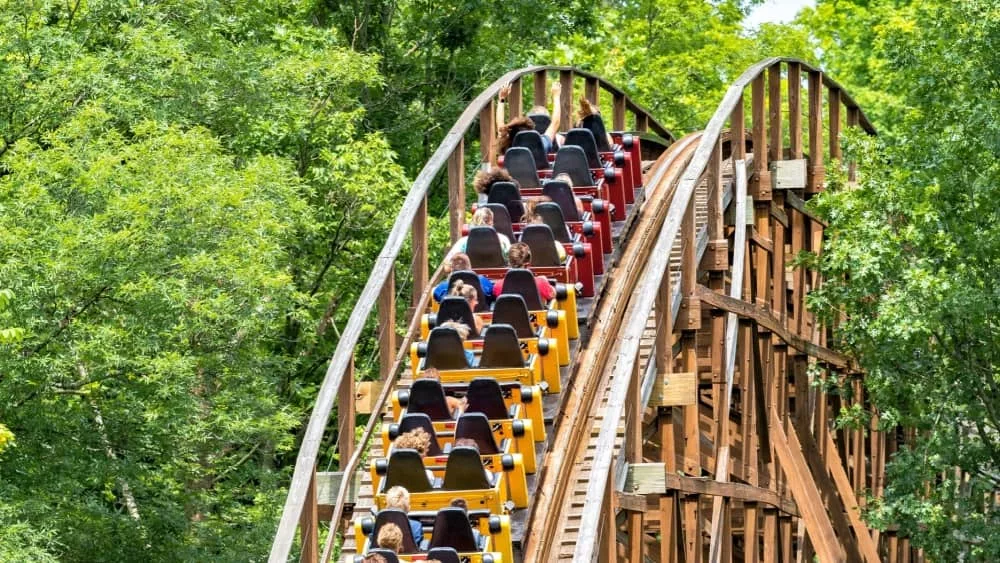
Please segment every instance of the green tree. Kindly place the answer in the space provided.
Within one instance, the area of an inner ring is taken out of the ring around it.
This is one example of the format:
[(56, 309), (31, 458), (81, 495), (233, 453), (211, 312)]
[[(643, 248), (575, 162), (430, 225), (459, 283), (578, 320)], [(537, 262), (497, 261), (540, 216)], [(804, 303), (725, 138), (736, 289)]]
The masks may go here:
[[(852, 31), (828, 42), (827, 56), (848, 71), (848, 80), (871, 80), (885, 89), (885, 96), (868, 96), (874, 104), (881, 98), (891, 102), (873, 111), (885, 133), (881, 142), (855, 139), (849, 148), (862, 158), (867, 173), (856, 190), (838, 183), (817, 202), (817, 209), (831, 221), (821, 263), (827, 284), (811, 297), (813, 307), (831, 317), (843, 310), (847, 320), (837, 327), (838, 344), (858, 354), (867, 371), (866, 386), (886, 428), (899, 424), (916, 429), (916, 440), (891, 460), (885, 498), (873, 503), (867, 517), (877, 526), (895, 524), (935, 561), (1000, 560), (1000, 511), (994, 497), (1000, 485), (1000, 336), (1000, 288), (996, 275), (1000, 253), (1000, 237), (995, 204), (1000, 193), (1000, 140), (997, 51), (1000, 46), (1000, 12), (994, 2), (971, 0), (964, 2), (838, 2), (850, 15), (843, 26)], [(834, 2), (822, 2), (817, 10), (823, 14)]]

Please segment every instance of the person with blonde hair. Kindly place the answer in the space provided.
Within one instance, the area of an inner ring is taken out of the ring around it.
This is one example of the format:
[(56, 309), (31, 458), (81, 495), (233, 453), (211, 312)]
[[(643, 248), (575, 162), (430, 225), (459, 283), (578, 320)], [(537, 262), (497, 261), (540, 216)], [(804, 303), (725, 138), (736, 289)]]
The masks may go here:
[[(398, 509), (405, 513), (409, 513), (410, 509), (410, 494), (408, 490), (401, 486), (392, 486), (386, 493), (386, 509)], [(412, 518), (408, 518), (411, 533), (415, 543), (419, 545), (423, 537), (423, 526), (419, 521)]]
[[(469, 224), (471, 228), (479, 226), (493, 227), (494, 216), (492, 211), (486, 207), (479, 207), (473, 215)], [(467, 253), (467, 248), (468, 236), (462, 236), (448, 252), (446, 259), (450, 260), (453, 255), (460, 253)], [(509, 239), (505, 234), (497, 233), (504, 259), (506, 260), (507, 254), (511, 244)]]
[(390, 523), (386, 523), (380, 528), (376, 542), (378, 548), (387, 549), (399, 554), (402, 549), (403, 536), (402, 531), (396, 524)]
[[(543, 217), (537, 211), (538, 203), (549, 202), (553, 201), (547, 196), (542, 196), (526, 203), (525, 211), (526, 224), (546, 224)], [(564, 247), (558, 240), (554, 240), (555, 248), (560, 262), (566, 261), (566, 252)]]
[[(440, 326), (444, 328), (451, 328), (456, 331), (463, 342), (467, 339), (471, 331), (470, 327), (464, 323), (451, 320), (443, 323)], [(473, 367), (477, 365), (477, 361), (474, 353), (470, 349), (463, 348), (466, 360), (469, 366)]]
[[(471, 262), (467, 254), (463, 252), (458, 252), (451, 256), (446, 263), (446, 272), (449, 276), (452, 272), (459, 271), (472, 270)], [(448, 293), (449, 287), (449, 279), (446, 278), (437, 285), (433, 292), (433, 297), (439, 304)], [(480, 274), (479, 278), (481, 286), (485, 295), (488, 296), (492, 295), (493, 282), (486, 277)]]
[[(477, 289), (461, 280), (457, 280), (452, 287), (450, 294), (452, 296), (461, 297), (466, 300), (473, 313), (478, 305), (478, 293)], [(475, 327), (477, 333), (481, 333), (483, 328), (483, 320), (478, 316), (474, 315)], [(491, 287), (492, 290), (492, 282)]]

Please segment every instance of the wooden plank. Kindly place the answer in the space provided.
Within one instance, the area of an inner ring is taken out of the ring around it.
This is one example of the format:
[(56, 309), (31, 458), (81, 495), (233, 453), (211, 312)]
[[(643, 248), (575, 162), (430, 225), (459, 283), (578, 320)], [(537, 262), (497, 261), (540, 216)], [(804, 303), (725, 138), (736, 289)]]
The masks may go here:
[[(511, 119), (522, 116), (524, 112), (523, 103), (523, 92), (522, 79), (519, 77), (509, 83), (511, 87), (508, 97), (509, 115)], [(497, 124), (498, 128), (501, 124)]]
[(853, 370), (858, 370), (858, 366), (855, 360), (826, 348), (807, 341), (789, 332), (777, 318), (768, 310), (748, 303), (715, 293), (705, 286), (698, 286), (697, 296), (707, 305), (735, 313), (742, 317), (754, 320), (762, 327), (774, 333), (790, 347), (800, 351), (832, 365)]
[[(630, 496), (641, 497), (646, 504), (646, 495), (658, 494), (667, 495), (675, 491), (685, 494), (724, 497), (735, 501), (759, 503), (771, 506), (790, 516), (801, 516), (800, 509), (794, 500), (778, 495), (775, 491), (742, 483), (722, 482), (709, 478), (699, 478), (676, 474), (665, 470), (665, 464), (661, 463), (628, 464), (624, 489), (619, 495), (619, 499)], [(633, 498), (628, 502), (639, 502)]]
[(338, 453), (341, 469), (346, 468), (346, 463), (353, 454), (355, 446), (355, 427), (356, 421), (355, 398), (355, 386), (354, 364), (352, 360), (347, 374), (343, 380), (338, 400)]
[(857, 500), (853, 493), (842, 463), (831, 435), (827, 432), (826, 439), (826, 457), (827, 467), (837, 488), (838, 493), (843, 503), (850, 524), (854, 531), (859, 549), (867, 562), (874, 563), (880, 561), (878, 550), (872, 538), (869, 530), (861, 517), (860, 510)]
[(801, 93), (801, 65), (797, 62), (789, 62), (787, 69), (788, 102), (789, 122), (789, 136), (790, 142), (789, 146), (790, 156), (793, 159), (801, 159), (803, 155), (802, 132)]
[(599, 103), (599, 80), (595, 77), (587, 77), (585, 80), (585, 96), (588, 101), (596, 107)]
[(319, 559), (319, 532), (318, 528), (319, 518), (318, 514), (316, 473), (314, 468), (306, 493), (306, 503), (300, 519), (301, 549), (300, 561), (307, 563), (317, 563)]
[(771, 197), (771, 182), (768, 167), (767, 148), (768, 144), (766, 132), (765, 97), (765, 77), (762, 73), (752, 80), (751, 89), (751, 129), (754, 158), (753, 164), (754, 174), (750, 181), (751, 194), (755, 201), (769, 201)]
[(653, 407), (686, 406), (697, 404), (698, 396), (698, 374), (691, 372), (685, 373), (671, 373), (661, 376), (665, 383), (655, 386), (649, 400), (648, 406)]
[(390, 274), (387, 278), (379, 297), (378, 309), (379, 325), (379, 338), (380, 376), (383, 381), (388, 380), (393, 368), (393, 361), (397, 350), (395, 286), (395, 280), (391, 269)]
[(783, 157), (782, 140), (782, 116), (781, 66), (780, 62), (769, 67), (767, 77), (768, 88), (769, 92), (768, 99), (769, 150), (768, 155), (771, 162), (780, 161)]
[(774, 190), (805, 189), (807, 181), (807, 160), (803, 159), (795, 159), (793, 160), (783, 160), (772, 163), (772, 186)]
[(411, 303), (416, 306), (427, 287), (430, 275), (429, 266), (427, 208), (427, 200), (426, 195), (417, 210), (411, 231), (413, 255), (411, 270), (412, 274), (412, 286)]
[(460, 140), (448, 160), (449, 210), (450, 239), (452, 246), (460, 237), (465, 218), (465, 174), (464, 151), (464, 141)]
[(818, 556), (825, 563), (846, 561), (846, 556), (843, 549), (840, 545), (828, 516), (825, 512), (822, 501), (813, 482), (794, 433), (786, 435), (781, 421), (772, 405), (770, 412), (770, 429), (775, 452), (786, 473), (793, 497), (801, 511), (809, 534), (815, 545)]
[(839, 89), (831, 87), (828, 91), (829, 146), (830, 160), (837, 160), (841, 159), (840, 133), (841, 98)]
[(824, 174), (822, 136), (823, 125), (822, 120), (822, 99), (823, 77), (821, 71), (809, 71), (808, 76), (808, 122), (809, 144), (809, 171), (807, 193), (817, 193), (823, 189)]
[(626, 106), (626, 99), (624, 94), (615, 94), (613, 98), (613, 130), (618, 131), (623, 131), (625, 128)]
[(573, 122), (573, 111), (574, 91), (573, 84), (574, 74), (572, 70), (564, 70), (560, 71), (561, 97), (561, 118), (559, 131), (564, 132), (568, 131), (571, 127)]
[[(317, 472), (317, 504), (320, 510), (321, 516), (328, 519), (333, 507), (336, 503), (337, 495), (344, 481), (344, 473), (339, 471), (334, 472)], [(348, 490), (347, 502), (352, 503), (356, 502), (359, 492), (362, 487), (362, 474), (359, 472), (352, 472), (351, 485)]]
[(788, 192), (786, 195), (786, 202), (788, 206), (803, 214), (811, 221), (816, 223), (824, 228), (828, 226), (826, 222), (807, 209), (804, 200), (793, 192)]
[(481, 158), (483, 162), (490, 163), (491, 166), (496, 164), (497, 160), (496, 140), (497, 138), (497, 128), (500, 124), (495, 123), (496, 116), (495, 101), (491, 98), (485, 105), (480, 112), (479, 121), (479, 130)]
[(548, 89), (547, 80), (547, 74), (546, 70), (539, 70), (534, 73), (533, 81), (534, 85), (533, 98), (533, 105), (545, 107), (547, 106)]

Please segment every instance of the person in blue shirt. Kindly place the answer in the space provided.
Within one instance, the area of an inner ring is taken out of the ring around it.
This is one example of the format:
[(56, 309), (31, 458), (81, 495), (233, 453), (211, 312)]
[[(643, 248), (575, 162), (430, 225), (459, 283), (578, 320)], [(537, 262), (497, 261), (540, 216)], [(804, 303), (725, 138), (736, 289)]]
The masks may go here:
[[(397, 509), (402, 511), (408, 513), (410, 508), (410, 494), (407, 489), (401, 486), (394, 486), (387, 491), (386, 496), (386, 508)], [(423, 538), (423, 527), (420, 521), (409, 518), (410, 529), (415, 543), (419, 546)], [(375, 540), (375, 538), (370, 539)]]
[[(467, 254), (459, 252), (451, 256), (448, 266), (450, 267), (448, 273), (456, 271), (472, 270), (471, 262)], [(438, 304), (448, 294), (449, 284), (448, 279), (445, 279), (436, 286), (433, 292), (433, 297)], [(480, 282), (485, 295), (492, 295), (494, 285), (489, 279), (482, 275), (479, 275)]]
[[(440, 325), (441, 327), (452, 328), (456, 331), (463, 342), (467, 339), (471, 331), (469, 326), (464, 323), (453, 321), (446, 321)], [(472, 350), (463, 347), (465, 358), (469, 367), (476, 367), (478, 364), (476, 357)]]

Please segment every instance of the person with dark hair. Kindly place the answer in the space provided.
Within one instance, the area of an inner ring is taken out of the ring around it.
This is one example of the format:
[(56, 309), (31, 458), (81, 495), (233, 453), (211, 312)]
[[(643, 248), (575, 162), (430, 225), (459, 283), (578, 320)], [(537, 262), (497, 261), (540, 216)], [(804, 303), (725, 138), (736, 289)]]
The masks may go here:
[[(503, 154), (510, 148), (517, 133), (521, 131), (534, 130), (534, 123), (529, 117), (521, 116), (512, 119), (499, 128), (497, 143), (499, 154)], [(541, 136), (546, 153), (551, 152), (553, 144), (556, 140), (561, 121), (561, 84), (557, 81), (552, 84), (551, 90), (553, 109), (549, 126)], [(504, 107), (506, 99), (510, 92), (510, 85), (506, 85), (500, 90), (496, 112), (496, 123), (505, 123)]]
[[(509, 254), (510, 264), (512, 268), (530, 268), (531, 254), (530, 247), (525, 243), (518, 242), (512, 245)], [(546, 302), (555, 298), (555, 291), (551, 284), (549, 284), (546, 278), (539, 276), (535, 276), (536, 287), (542, 300)], [(499, 297), (503, 292), (503, 280), (499, 280), (494, 285), (494, 297)]]
[[(467, 254), (460, 252), (451, 256), (446, 268), (447, 272), (450, 276), (450, 272), (472, 270), (471, 262)], [(449, 287), (449, 280), (446, 278), (437, 285), (433, 292), (433, 296), (434, 300), (440, 303), (448, 293)], [(479, 274), (480, 285), (487, 296), (492, 295), (493, 286), (493, 282), (484, 276)]]
[(498, 182), (512, 182), (520, 188), (519, 182), (510, 175), (506, 168), (495, 167), (488, 170), (481, 170), (476, 173), (473, 184), (476, 191), (484, 196), (488, 196), (492, 186)]

